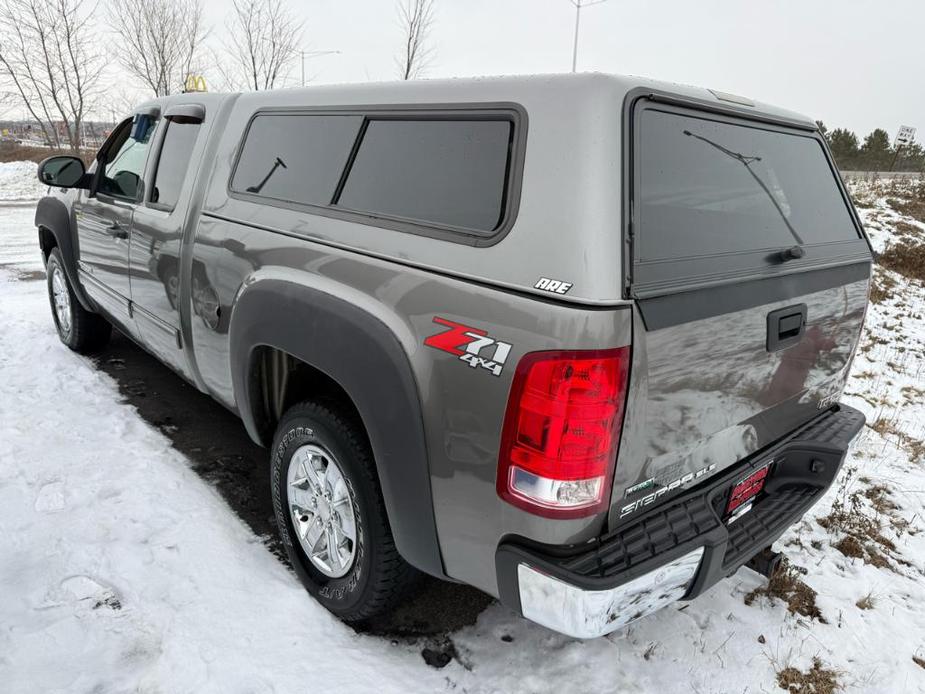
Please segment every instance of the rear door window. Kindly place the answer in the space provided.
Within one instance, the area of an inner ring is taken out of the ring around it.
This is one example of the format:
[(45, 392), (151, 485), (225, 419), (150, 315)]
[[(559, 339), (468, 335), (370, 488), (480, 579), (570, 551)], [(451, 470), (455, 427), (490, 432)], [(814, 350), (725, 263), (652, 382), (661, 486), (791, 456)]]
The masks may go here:
[(363, 120), (361, 115), (258, 114), (249, 127), (230, 187), (235, 191), (290, 202), (315, 205), (327, 205), (331, 202)]
[(440, 225), (490, 232), (497, 228), (503, 216), (506, 178), (513, 124), (506, 120), (370, 120), (336, 205), (347, 209)]
[(820, 142), (816, 138), (799, 132), (651, 108), (638, 115), (635, 146), (634, 237), (637, 279), (658, 281), (687, 280), (720, 276), (727, 272), (767, 271), (769, 266), (780, 265), (780, 251), (797, 245), (805, 249), (807, 261), (815, 261), (866, 248)]

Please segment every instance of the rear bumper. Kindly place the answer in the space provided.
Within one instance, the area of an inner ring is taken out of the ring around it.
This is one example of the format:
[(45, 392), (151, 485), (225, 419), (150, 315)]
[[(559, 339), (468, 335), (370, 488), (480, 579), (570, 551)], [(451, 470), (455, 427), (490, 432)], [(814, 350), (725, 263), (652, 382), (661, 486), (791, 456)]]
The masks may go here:
[[(864, 425), (863, 413), (841, 404), (773, 446), (692, 489), (676, 496), (590, 543), (576, 547), (541, 546), (514, 537), (499, 544), (495, 557), (501, 601), (527, 618), (576, 638), (591, 638), (607, 634), (678, 599), (690, 600), (733, 572), (761, 550), (770, 545), (820, 499), (833, 482), (845, 458), (849, 444)], [(749, 512), (728, 524), (721, 519), (731, 488), (739, 479), (773, 460), (773, 466), (764, 488)]]

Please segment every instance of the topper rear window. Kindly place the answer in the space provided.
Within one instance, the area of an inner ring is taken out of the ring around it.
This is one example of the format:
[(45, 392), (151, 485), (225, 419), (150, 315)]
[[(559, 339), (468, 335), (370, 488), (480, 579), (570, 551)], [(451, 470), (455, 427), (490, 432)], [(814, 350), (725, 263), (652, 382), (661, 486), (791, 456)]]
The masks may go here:
[(780, 252), (798, 246), (806, 256), (797, 265), (867, 250), (821, 143), (812, 134), (677, 109), (650, 106), (636, 111), (634, 144), (634, 272), (637, 282), (667, 284), (713, 281), (727, 273), (767, 272), (773, 266), (782, 265)]

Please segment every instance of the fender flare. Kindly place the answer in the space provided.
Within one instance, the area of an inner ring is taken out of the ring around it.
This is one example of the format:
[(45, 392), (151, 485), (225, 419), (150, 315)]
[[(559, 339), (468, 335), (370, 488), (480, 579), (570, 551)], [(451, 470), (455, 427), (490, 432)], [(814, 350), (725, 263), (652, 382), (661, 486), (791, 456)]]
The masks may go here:
[(48, 196), (41, 198), (36, 208), (35, 223), (37, 228), (46, 230), (54, 236), (64, 262), (64, 270), (72, 289), (80, 304), (88, 311), (95, 312), (96, 308), (87, 295), (79, 281), (77, 260), (79, 251), (76, 230), (76, 224), (69, 209), (62, 200), (55, 197)]
[(421, 404), (416, 383), (408, 357), (397, 336), (383, 321), (356, 305), (325, 292), (285, 279), (268, 278), (246, 283), (234, 302), (229, 333), (230, 365), (237, 409), (252, 439), (265, 446), (271, 434), (262, 430), (253, 407), (262, 397), (250, 376), (256, 349), (265, 346), (279, 349), (323, 372), (342, 387), (351, 398), (364, 423), (373, 453), (389, 521), (398, 552), (413, 566), (432, 575), (445, 577), (436, 528)]

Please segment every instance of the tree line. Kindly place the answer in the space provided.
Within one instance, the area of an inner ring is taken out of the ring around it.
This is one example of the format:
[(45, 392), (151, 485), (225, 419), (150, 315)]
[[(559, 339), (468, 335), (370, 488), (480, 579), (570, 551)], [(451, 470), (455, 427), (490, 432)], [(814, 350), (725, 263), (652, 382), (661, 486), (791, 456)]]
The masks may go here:
[(925, 171), (925, 149), (917, 142), (897, 148), (893, 144), (887, 130), (878, 128), (869, 133), (861, 142), (855, 133), (845, 128), (828, 129), (822, 121), (817, 121), (817, 125), (826, 140), (839, 168), (846, 171), (911, 171), (920, 172)]
[[(134, 86), (156, 98), (184, 91), (190, 76), (202, 76), (216, 91), (244, 91), (270, 89), (293, 84), (287, 80), (304, 49), (305, 25), (285, 0), (232, 0), (225, 18), (225, 34), (219, 39), (203, 16), (202, 0), (145, 0), (130, 6), (116, 0), (0, 0), (0, 107), (22, 108), (49, 147), (81, 150), (89, 115), (130, 113), (133, 97), (116, 85), (104, 82), (104, 73), (110, 62), (118, 65)], [(397, 0), (397, 20), (403, 36), (396, 54), (396, 76), (409, 80), (423, 75), (433, 56), (429, 37), (433, 22), (433, 0)]]

